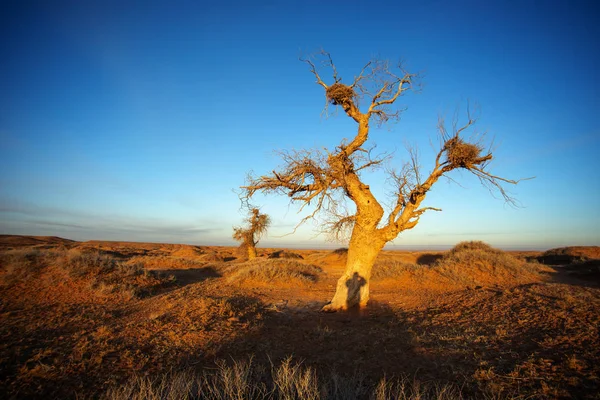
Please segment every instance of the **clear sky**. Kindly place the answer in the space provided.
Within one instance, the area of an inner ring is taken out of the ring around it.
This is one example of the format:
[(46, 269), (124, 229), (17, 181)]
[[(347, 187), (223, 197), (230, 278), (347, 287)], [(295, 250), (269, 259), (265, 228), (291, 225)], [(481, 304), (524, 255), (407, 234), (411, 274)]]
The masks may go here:
[[(373, 56), (403, 61), (409, 70), (422, 73), (423, 91), (408, 94), (397, 102), (407, 108), (398, 123), (371, 131), (370, 140), (382, 150), (395, 151), (394, 166), (403, 164), (406, 143), (420, 148), (424, 170), (431, 168), (438, 114), (451, 118), (458, 106), (464, 111), (467, 100), (480, 106), (479, 130), (487, 130), (497, 145), (491, 171), (510, 178), (537, 177), (509, 189), (523, 207), (510, 208), (465, 173), (455, 172), (450, 176), (460, 184), (440, 180), (428, 197), (425, 205), (443, 208), (443, 212), (425, 214), (416, 228), (399, 236), (392, 244), (416, 248), (452, 245), (463, 240), (481, 240), (503, 248), (547, 248), (568, 245), (600, 245), (600, 78), (600, 7), (596, 1), (255, 1), (38, 1), (18, 0), (0, 2), (0, 233), (59, 236), (79, 240), (98, 239), (232, 245), (232, 227), (244, 218), (235, 190), (244, 183), (246, 172), (268, 173), (281, 164), (273, 150), (332, 147), (355, 133), (356, 125), (343, 114), (325, 120), (320, 114), (325, 102), (323, 91), (298, 57), (323, 49), (330, 52), (342, 77), (350, 81)], [(273, 218), (273, 226), (263, 245), (282, 247), (319, 247), (327, 244), (310, 223), (286, 237), (303, 215), (283, 197), (256, 198), (255, 203)], [(385, 194), (385, 179), (380, 173), (365, 177), (376, 193)]]

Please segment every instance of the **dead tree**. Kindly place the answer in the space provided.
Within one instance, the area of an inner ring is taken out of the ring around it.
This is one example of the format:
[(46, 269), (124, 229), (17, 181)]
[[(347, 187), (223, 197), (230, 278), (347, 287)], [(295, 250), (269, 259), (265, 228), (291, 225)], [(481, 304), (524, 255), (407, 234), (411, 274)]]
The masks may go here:
[[(257, 192), (286, 194), (292, 202), (300, 204), (300, 210), (309, 205), (315, 207), (300, 223), (323, 214), (327, 215), (326, 230), (336, 236), (345, 231), (350, 233), (346, 270), (339, 280), (333, 299), (322, 310), (333, 311), (363, 306), (368, 302), (371, 271), (377, 256), (386, 243), (396, 238), (400, 232), (414, 228), (426, 211), (439, 209), (421, 206), (432, 186), (443, 176), (456, 169), (464, 169), (474, 174), (486, 186), (497, 191), (509, 202), (513, 201), (502, 188), (503, 183), (516, 184), (516, 181), (493, 175), (487, 168), (492, 158), (491, 150), (484, 151), (483, 145), (465, 140), (464, 133), (476, 123), (468, 111), (466, 124), (459, 126), (455, 120), (452, 132), (447, 132), (443, 119), (439, 120), (440, 147), (430, 172), (426, 177), (421, 174), (416, 151), (409, 151), (409, 159), (399, 171), (390, 171), (391, 181), (395, 183), (393, 203), (386, 212), (367, 184), (361, 178), (361, 171), (381, 166), (388, 157), (371, 157), (371, 153), (366, 147), (371, 123), (382, 124), (399, 117), (400, 110), (393, 107), (397, 100), (416, 85), (417, 76), (406, 71), (401, 65), (393, 66), (388, 61), (374, 60), (366, 64), (358, 76), (348, 85), (343, 83), (329, 54), (324, 51), (317, 56), (323, 63), (317, 64), (313, 59), (302, 59), (316, 78), (316, 83), (323, 88), (326, 100), (325, 114), (328, 106), (340, 107), (358, 125), (356, 135), (349, 141), (344, 140), (332, 151), (323, 150), (282, 152), (283, 169), (261, 176), (250, 175), (242, 188), (247, 200)], [(325, 83), (318, 71), (318, 64), (332, 70), (332, 84)], [(356, 206), (350, 211), (344, 206), (348, 198)]]
[(240, 249), (247, 254), (248, 259), (253, 259), (257, 257), (256, 245), (260, 239), (266, 232), (270, 224), (270, 220), (269, 216), (265, 214), (261, 214), (258, 208), (252, 208), (249, 216), (246, 220), (246, 226), (242, 227), (233, 227), (234, 231), (232, 236), (236, 241), (240, 242)]

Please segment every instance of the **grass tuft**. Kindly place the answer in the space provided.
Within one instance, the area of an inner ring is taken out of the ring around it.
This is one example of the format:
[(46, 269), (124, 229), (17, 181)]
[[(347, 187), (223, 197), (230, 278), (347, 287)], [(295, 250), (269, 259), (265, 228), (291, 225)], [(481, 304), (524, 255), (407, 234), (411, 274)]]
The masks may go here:
[(148, 377), (136, 377), (124, 385), (111, 388), (104, 394), (103, 399), (107, 400), (176, 399), (195, 399), (218, 400), (226, 399), (303, 400), (318, 400), (322, 399), (347, 400), (368, 398), (376, 400), (458, 400), (464, 398), (459, 388), (451, 384), (422, 383), (415, 379), (402, 378), (395, 380), (383, 379), (375, 386), (368, 386), (357, 376), (341, 376), (332, 371), (319, 378), (315, 369), (304, 366), (288, 357), (277, 366), (272, 364), (270, 370), (252, 363), (252, 358), (248, 361), (235, 361), (230, 365), (222, 361), (218, 361), (214, 370), (196, 374), (190, 370), (170, 373), (153, 379)]
[(284, 284), (287, 283), (311, 283), (316, 281), (322, 272), (321, 268), (314, 265), (304, 263), (290, 259), (256, 259), (251, 261), (238, 265), (235, 270), (229, 277), (229, 282), (255, 281), (269, 283), (275, 282)]

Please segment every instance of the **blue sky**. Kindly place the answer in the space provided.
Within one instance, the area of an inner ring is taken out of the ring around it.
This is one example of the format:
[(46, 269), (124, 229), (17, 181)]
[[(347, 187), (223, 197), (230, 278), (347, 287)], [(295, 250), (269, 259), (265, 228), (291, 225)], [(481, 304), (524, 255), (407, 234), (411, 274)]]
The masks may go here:
[[(600, 181), (598, 177), (600, 144), (600, 45), (599, 7), (595, 2), (483, 1), (362, 2), (272, 1), (257, 2), (137, 1), (2, 1), (0, 16), (0, 233), (60, 236), (78, 240), (96, 239), (233, 245), (231, 229), (244, 218), (235, 190), (244, 183), (246, 172), (268, 173), (281, 164), (273, 150), (332, 147), (355, 133), (356, 125), (342, 114), (328, 119), (322, 118), (323, 92), (299, 57), (324, 49), (331, 53), (341, 76), (348, 82), (371, 57), (402, 59), (409, 70), (422, 73), (422, 91), (407, 94), (397, 102), (407, 108), (398, 123), (371, 131), (370, 141), (383, 151), (396, 151), (392, 165), (401, 165), (406, 156), (405, 144), (419, 147), (423, 169), (431, 167), (438, 114), (450, 119), (458, 107), (464, 112), (467, 101), (480, 107), (478, 129), (487, 131), (497, 145), (491, 171), (510, 178), (537, 177), (509, 189), (523, 206), (514, 209), (493, 196), (467, 173), (456, 172), (450, 176), (460, 184), (440, 180), (427, 198), (427, 205), (442, 208), (444, 212), (426, 214), (415, 229), (401, 234), (392, 244), (412, 248), (434, 248), (468, 240), (483, 240), (498, 247), (542, 249), (566, 245), (600, 245)], [(319, 247), (328, 245), (312, 223), (287, 236), (303, 215), (283, 197), (257, 197), (255, 201), (274, 221), (264, 245), (282, 247)], [(364, 177), (377, 193), (385, 197), (385, 177), (380, 173)]]

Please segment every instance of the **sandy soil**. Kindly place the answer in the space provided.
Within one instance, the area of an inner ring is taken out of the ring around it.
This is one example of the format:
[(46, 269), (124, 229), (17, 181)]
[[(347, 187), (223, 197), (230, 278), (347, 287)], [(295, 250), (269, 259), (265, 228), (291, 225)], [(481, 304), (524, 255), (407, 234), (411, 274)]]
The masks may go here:
[[(572, 257), (585, 258), (589, 265), (580, 271), (575, 264), (553, 267), (536, 279), (485, 285), (448, 285), (427, 274), (420, 279), (385, 279), (371, 282), (371, 302), (366, 309), (350, 313), (325, 314), (319, 310), (331, 297), (345, 261), (344, 253), (325, 250), (288, 250), (285, 258), (276, 258), (283, 249), (259, 249), (260, 259), (294, 259), (298, 263), (314, 265), (322, 269), (315, 281), (231, 281), (232, 274), (243, 264), (233, 248), (224, 247), (114, 242), (74, 242), (57, 238), (2, 236), (0, 247), (7, 254), (16, 249), (58, 249), (63, 252), (99, 252), (125, 263), (131, 263), (175, 277), (177, 281), (140, 298), (93, 285), (84, 276), (74, 278), (52, 262), (23, 279), (8, 281), (9, 269), (3, 268), (0, 290), (0, 391), (10, 398), (60, 398), (98, 396), (111, 385), (121, 384), (135, 375), (153, 376), (175, 369), (201, 369), (213, 367), (217, 359), (240, 360), (252, 357), (257, 364), (281, 361), (290, 356), (321, 372), (334, 370), (346, 375), (360, 373), (366, 384), (374, 384), (384, 376), (410, 376), (426, 382), (458, 383), (466, 396), (478, 397), (483, 393), (512, 398), (597, 398), (600, 387), (600, 291), (594, 261), (598, 255), (598, 248), (576, 249)], [(426, 270), (445, 253), (384, 251), (378, 261), (416, 264)], [(515, 257), (532, 260), (545, 254), (533, 252), (515, 252)]]

